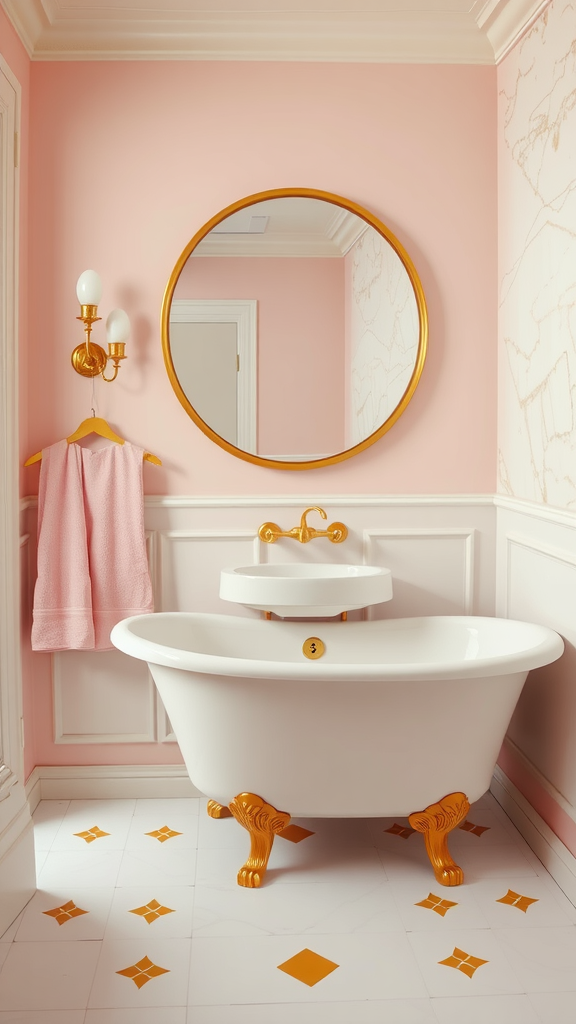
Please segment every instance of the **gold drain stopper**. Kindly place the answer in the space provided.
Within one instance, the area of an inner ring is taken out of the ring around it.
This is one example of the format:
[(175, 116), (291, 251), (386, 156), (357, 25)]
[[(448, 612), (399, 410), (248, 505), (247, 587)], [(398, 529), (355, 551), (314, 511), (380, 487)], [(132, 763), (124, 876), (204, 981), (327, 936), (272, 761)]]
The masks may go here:
[(322, 657), (325, 651), (325, 645), (322, 640), (317, 637), (309, 637), (304, 641), (302, 649), (304, 655), (309, 659), (314, 660)]

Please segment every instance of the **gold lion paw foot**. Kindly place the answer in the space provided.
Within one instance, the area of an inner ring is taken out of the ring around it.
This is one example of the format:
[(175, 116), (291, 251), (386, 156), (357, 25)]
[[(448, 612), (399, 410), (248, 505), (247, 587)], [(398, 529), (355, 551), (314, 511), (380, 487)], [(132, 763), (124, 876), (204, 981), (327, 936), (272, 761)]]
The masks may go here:
[(245, 866), (239, 870), (237, 877), (237, 881), (240, 886), (250, 888), (256, 888), (260, 887), (262, 879), (265, 873), (265, 869), (257, 870), (250, 868), (246, 868)]
[(440, 884), (447, 886), (454, 886), (462, 884), (464, 877), (463, 869), (453, 862), (451, 865), (445, 865), (441, 868), (438, 869), (434, 868), (434, 871), (436, 879)]
[(250, 856), (238, 873), (237, 880), (241, 887), (256, 888), (260, 886), (266, 870), (275, 835), (282, 831), (290, 823), (290, 815), (286, 812), (279, 811), (256, 794), (242, 793), (233, 799), (229, 805), (231, 813), (242, 826), (249, 832), (251, 843)]
[(431, 805), (424, 810), (409, 815), (409, 823), (415, 830), (423, 833), (427, 852), (437, 881), (444, 886), (453, 886), (460, 885), (464, 878), (463, 871), (453, 860), (448, 850), (447, 835), (464, 820), (470, 808), (469, 802), (464, 793), (457, 792), (448, 795), (437, 803)]

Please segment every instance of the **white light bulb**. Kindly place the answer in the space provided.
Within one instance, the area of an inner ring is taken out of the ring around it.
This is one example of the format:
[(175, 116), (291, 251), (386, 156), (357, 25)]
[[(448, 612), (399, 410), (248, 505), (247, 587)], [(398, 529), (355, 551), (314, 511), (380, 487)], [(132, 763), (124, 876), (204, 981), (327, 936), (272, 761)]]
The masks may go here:
[(129, 318), (125, 311), (121, 309), (115, 309), (107, 316), (106, 325), (107, 341), (111, 343), (126, 342), (130, 334), (131, 327)]
[(102, 294), (102, 284), (99, 276), (94, 270), (86, 270), (80, 276), (77, 283), (76, 290), (78, 300), (81, 305), (99, 305)]

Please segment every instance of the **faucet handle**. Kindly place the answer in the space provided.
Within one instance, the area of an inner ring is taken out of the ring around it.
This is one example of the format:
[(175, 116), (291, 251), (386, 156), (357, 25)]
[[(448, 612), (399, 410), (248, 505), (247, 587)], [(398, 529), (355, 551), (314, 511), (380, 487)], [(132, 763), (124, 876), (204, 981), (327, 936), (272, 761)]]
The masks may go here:
[(326, 532), (330, 541), (334, 543), (341, 543), (348, 537), (348, 530), (344, 523), (339, 522), (335, 522), (331, 524)]

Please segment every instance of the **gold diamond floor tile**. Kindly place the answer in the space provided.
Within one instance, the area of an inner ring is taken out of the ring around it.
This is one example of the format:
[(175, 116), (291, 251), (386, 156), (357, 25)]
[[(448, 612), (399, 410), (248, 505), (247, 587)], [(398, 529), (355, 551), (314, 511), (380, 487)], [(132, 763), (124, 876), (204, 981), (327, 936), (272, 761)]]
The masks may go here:
[(298, 843), (307, 838), (315, 834), (314, 832), (295, 824), (290, 824), (277, 834), (278, 836), (291, 842)]
[(282, 964), (278, 965), (278, 969), (283, 971), (299, 981), (311, 987), (318, 983), (339, 967), (339, 965), (306, 948)]
[(54, 918), (60, 926), (74, 918), (88, 913), (89, 912), (76, 906), (72, 900), (67, 902), (67, 903), (55, 908), (42, 912), (43, 914)]
[(395, 824), (384, 830), (386, 833), (398, 836), (400, 838), (404, 839), (408, 839), (415, 834), (415, 830), (408, 826), (404, 826), (397, 823), (393, 823)]
[(413, 905), (432, 910), (441, 916), (444, 917), (451, 908), (458, 906), (457, 902), (449, 901), (439, 897), (432, 893), (429, 893), (429, 896), (425, 899)]
[(168, 826), (163, 826), (162, 828), (144, 834), (156, 839), (161, 843), (163, 843), (168, 840), (182, 834), (182, 833), (172, 830)]
[(156, 899), (152, 899), (147, 905), (132, 909), (129, 912), (133, 914), (141, 916), (150, 924), (157, 920), (162, 916), (176, 912), (171, 908), (161, 905)]
[(454, 968), (472, 978), (476, 970), (481, 966), (489, 961), (475, 957), (456, 947), (455, 947), (451, 956), (439, 962), (439, 964)]
[(144, 956), (141, 960), (125, 969), (116, 971), (116, 973), (132, 980), (136, 985), (140, 989), (151, 980), (164, 974), (170, 973), (168, 969), (163, 968), (153, 963), (148, 956)]
[(506, 895), (496, 901), (496, 902), (513, 906), (526, 913), (529, 907), (539, 901), (538, 899), (525, 896), (517, 893), (513, 889), (509, 889)]
[(478, 837), (482, 836), (482, 834), (490, 830), (490, 826), (485, 826), (477, 825), (466, 819), (462, 824), (458, 826), (461, 830), (466, 831)]
[(85, 840), (86, 843), (90, 843), (100, 838), (110, 835), (111, 834), (101, 830), (98, 826), (94, 826), (90, 829), (79, 833), (74, 833), (74, 835)]

